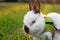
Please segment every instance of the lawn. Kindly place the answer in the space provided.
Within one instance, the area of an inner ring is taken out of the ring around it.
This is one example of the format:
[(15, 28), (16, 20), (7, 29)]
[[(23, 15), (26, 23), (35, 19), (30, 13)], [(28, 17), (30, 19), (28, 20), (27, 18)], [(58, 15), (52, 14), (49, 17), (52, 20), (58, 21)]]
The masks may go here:
[[(23, 27), (23, 18), (26, 13), (29, 9), (28, 4), (26, 3), (0, 3), (0, 40), (32, 40), (32, 39), (29, 35), (24, 32)], [(45, 14), (49, 13), (50, 12), (56, 12), (60, 13), (60, 5), (55, 4), (57, 5), (47, 4), (42, 4), (41, 7), (41, 11)], [(51, 29), (52, 25), (51, 25), (46, 25), (48, 29), (48, 26), (50, 26)], [(46, 20), (46, 21), (50, 21), (48, 20), (50, 19)], [(51, 31), (53, 29), (52, 27)]]

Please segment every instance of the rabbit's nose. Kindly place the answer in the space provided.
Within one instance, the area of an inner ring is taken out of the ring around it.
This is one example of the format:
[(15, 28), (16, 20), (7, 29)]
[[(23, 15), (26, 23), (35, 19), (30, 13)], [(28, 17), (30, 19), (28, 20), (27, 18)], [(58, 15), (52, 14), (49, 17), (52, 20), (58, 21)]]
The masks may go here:
[(24, 24), (24, 29), (26, 33), (29, 33), (29, 28), (25, 25)]

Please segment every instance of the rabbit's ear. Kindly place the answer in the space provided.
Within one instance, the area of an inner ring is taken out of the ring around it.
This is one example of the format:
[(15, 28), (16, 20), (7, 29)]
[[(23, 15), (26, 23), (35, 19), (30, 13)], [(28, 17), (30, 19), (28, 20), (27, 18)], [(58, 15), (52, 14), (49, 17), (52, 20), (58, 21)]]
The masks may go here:
[(29, 8), (30, 10), (34, 10), (34, 0), (29, 0)]
[(40, 1), (38, 0), (29, 0), (29, 8), (30, 10), (34, 10), (35, 12), (36, 13), (40, 13)]
[(39, 0), (35, 0), (35, 4), (34, 7), (35, 13), (40, 13), (40, 1)]

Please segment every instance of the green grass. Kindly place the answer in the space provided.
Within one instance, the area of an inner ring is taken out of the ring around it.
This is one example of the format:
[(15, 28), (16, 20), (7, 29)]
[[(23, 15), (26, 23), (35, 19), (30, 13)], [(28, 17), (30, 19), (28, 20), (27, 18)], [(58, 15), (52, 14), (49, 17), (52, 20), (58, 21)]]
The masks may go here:
[[(26, 13), (29, 9), (28, 4), (26, 3), (0, 3), (0, 35), (2, 35), (0, 39), (1, 40), (32, 40), (32, 39), (29, 35), (24, 32), (23, 27), (23, 18)], [(54, 5), (48, 4), (52, 6), (51, 11), (57, 12), (60, 13), (59, 9), (60, 11), (60, 5)], [(41, 9), (43, 10), (44, 5), (41, 5)], [(47, 25), (47, 29), (48, 27), (49, 26), (50, 28), (51, 25)], [(49, 21), (49, 20), (50, 19), (46, 20)], [(45, 5), (47, 5), (46, 3)]]

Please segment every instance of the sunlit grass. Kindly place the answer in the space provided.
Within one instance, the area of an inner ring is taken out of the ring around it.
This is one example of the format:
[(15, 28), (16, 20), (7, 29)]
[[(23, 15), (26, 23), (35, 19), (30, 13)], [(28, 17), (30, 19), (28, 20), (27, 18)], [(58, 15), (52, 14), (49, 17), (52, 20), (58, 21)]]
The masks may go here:
[[(6, 3), (4, 4), (3, 2), (2, 5), (0, 5), (0, 7), (1, 9), (0, 9), (0, 14), (1, 16), (0, 16), (0, 30), (3, 33), (3, 38), (2, 38), (3, 40), (32, 40), (30, 39), (29, 35), (25, 34), (25, 32), (23, 30), (21, 30), (23, 26), (23, 17), (25, 13), (27, 12), (28, 9), (28, 7), (27, 8), (28, 4), (26, 4), (23, 6), (23, 4), (18, 3), (16, 4), (16, 3), (11, 3), (11, 4), (10, 3)], [(26, 8), (24, 9), (24, 8)], [(9, 4), (9, 5), (8, 5)], [(24, 7), (25, 6), (25, 7)], [(25, 10), (26, 9), (26, 10)], [(28, 37), (27, 37), (28, 36)]]
[(52, 6), (53, 5), (47, 5), (49, 4), (45, 5), (42, 11), (45, 15), (46, 14), (50, 12), (51, 12), (52, 8), (51, 10)]

